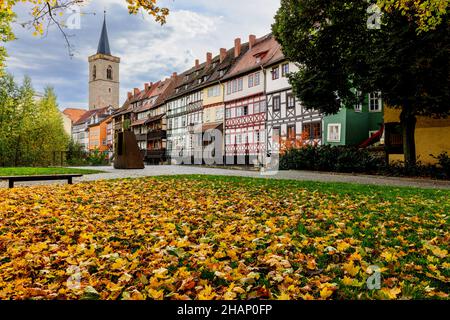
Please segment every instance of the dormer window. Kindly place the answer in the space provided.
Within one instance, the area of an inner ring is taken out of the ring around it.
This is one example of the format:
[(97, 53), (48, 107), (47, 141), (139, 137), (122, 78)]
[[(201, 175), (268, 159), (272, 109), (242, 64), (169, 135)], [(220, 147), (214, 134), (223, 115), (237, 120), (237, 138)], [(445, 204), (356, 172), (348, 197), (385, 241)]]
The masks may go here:
[(262, 51), (264, 52), (260, 52), (256, 53), (253, 55), (255, 59), (256, 64), (262, 63), (261, 62), (263, 58), (264, 58), (268, 51)]
[(223, 69), (219, 71), (219, 77), (223, 77), (225, 74), (225, 70)]

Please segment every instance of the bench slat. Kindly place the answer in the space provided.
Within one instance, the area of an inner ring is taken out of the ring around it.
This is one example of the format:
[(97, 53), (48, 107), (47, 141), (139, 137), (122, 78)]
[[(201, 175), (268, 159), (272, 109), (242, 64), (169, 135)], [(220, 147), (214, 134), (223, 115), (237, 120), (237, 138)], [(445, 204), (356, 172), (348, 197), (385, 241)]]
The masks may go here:
[(69, 178), (79, 177), (83, 177), (82, 176), (81, 174), (67, 174), (63, 175), (43, 175), (23, 176), (14, 176), (0, 177), (0, 180), (10, 180), (21, 181), (25, 181), (56, 180), (65, 180)]
[(73, 182), (73, 178), (77, 177), (81, 177), (84, 175), (78, 174), (63, 174), (59, 175), (45, 175), (23, 176), (16, 176), (0, 177), (0, 180), (8, 180), (9, 184), (9, 188), (13, 188), (14, 186), (14, 182), (35, 181), (46, 181), (63, 180), (67, 180), (68, 184), (72, 184)]

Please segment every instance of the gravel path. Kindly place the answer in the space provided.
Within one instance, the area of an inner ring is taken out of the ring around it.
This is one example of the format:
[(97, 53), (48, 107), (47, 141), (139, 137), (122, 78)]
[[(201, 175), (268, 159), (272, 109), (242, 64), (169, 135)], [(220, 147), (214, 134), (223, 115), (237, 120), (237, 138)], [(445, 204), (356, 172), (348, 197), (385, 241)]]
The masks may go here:
[[(110, 167), (95, 167), (100, 170), (106, 173), (88, 175), (75, 179), (74, 182), (104, 180), (110, 179), (131, 178), (166, 175), (184, 175), (195, 174), (214, 175), (235, 176), (276, 179), (288, 179), (309, 181), (332, 182), (342, 182), (375, 185), (398, 186), (444, 189), (450, 189), (450, 181), (441, 181), (425, 179), (398, 178), (390, 177), (362, 175), (340, 174), (314, 172), (306, 171), (281, 171), (273, 175), (264, 174), (257, 171), (251, 171), (232, 169), (210, 168), (195, 166), (148, 166), (142, 170), (117, 170)], [(27, 185), (46, 184), (47, 182), (27, 183), (17, 183), (17, 187)], [(5, 182), (0, 182), (0, 187), (7, 187)]]

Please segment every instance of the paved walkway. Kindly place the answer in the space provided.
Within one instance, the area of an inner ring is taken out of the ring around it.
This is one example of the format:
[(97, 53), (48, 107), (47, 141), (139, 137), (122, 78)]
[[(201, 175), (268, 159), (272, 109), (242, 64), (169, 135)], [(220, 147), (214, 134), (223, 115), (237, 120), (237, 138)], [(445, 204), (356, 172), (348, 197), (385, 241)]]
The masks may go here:
[[(74, 182), (103, 180), (125, 178), (134, 178), (151, 176), (170, 175), (187, 175), (191, 174), (236, 176), (262, 178), (281, 179), (288, 179), (308, 181), (333, 182), (342, 182), (373, 185), (402, 186), (428, 188), (450, 189), (450, 181), (441, 181), (425, 179), (398, 178), (392, 177), (361, 175), (341, 174), (325, 173), (305, 171), (280, 171), (273, 175), (265, 175), (257, 171), (251, 171), (231, 169), (210, 168), (195, 166), (148, 166), (142, 170), (117, 170), (110, 167), (96, 167), (96, 169), (106, 172), (100, 174), (86, 175), (81, 178), (74, 179)], [(41, 184), (40, 182), (37, 183), (17, 183), (17, 186)], [(6, 187), (5, 183), (0, 182), (0, 187)]]

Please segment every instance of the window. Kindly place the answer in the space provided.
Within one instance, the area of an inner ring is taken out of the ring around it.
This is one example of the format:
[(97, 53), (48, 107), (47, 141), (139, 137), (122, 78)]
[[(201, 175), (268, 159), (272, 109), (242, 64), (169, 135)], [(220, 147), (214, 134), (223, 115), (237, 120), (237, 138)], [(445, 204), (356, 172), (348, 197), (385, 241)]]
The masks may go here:
[(312, 135), (313, 139), (321, 139), (322, 137), (322, 126), (321, 122), (317, 122), (312, 124)]
[(236, 93), (234, 92), (242, 91), (243, 89), (243, 78), (239, 78), (239, 79), (232, 80), (232, 81), (227, 83), (227, 94)]
[(207, 93), (208, 97), (218, 97), (220, 94), (220, 85), (216, 85), (216, 86), (208, 88)]
[(225, 115), (227, 119), (231, 117), (231, 109), (226, 109), (225, 114)]
[(381, 93), (379, 92), (375, 92), (377, 93), (373, 93), (369, 94), (369, 111), (372, 112), (381, 112), (382, 110), (382, 104)]
[(260, 83), (260, 73), (258, 72), (255, 73), (248, 76), (248, 87), (250, 88), (256, 86), (258, 86)]
[(256, 72), (258, 73), (255, 73), (254, 78), (255, 78), (254, 82), (255, 86), (258, 86), (260, 83), (260, 72)]
[(255, 139), (256, 143), (260, 143), (261, 141), (261, 137), (260, 132), (258, 129), (255, 133)]
[(97, 70), (96, 65), (94, 65), (93, 70), (93, 80), (96, 80)]
[(279, 78), (279, 67), (274, 67), (271, 72), (272, 74), (272, 80), (280, 79)]
[(228, 133), (225, 137), (226, 143), (228, 145), (232, 144), (231, 143), (231, 137)]
[(281, 105), (281, 100), (280, 96), (276, 96), (274, 97), (273, 98), (273, 111), (280, 111)]
[(224, 112), (223, 108), (219, 108), (217, 109), (216, 110), (216, 120), (222, 120), (223, 118)]
[(262, 100), (261, 102), (260, 100), (259, 107), (259, 112), (261, 113), (266, 111), (266, 100)]
[(243, 106), (242, 109), (242, 115), (248, 115), (248, 106)]
[(289, 65), (290, 64), (286, 63), (282, 65), (282, 76), (285, 77), (286, 77), (289, 72)]
[(242, 142), (242, 135), (241, 134), (237, 134), (236, 138), (236, 142), (237, 144), (241, 144)]
[(254, 103), (253, 108), (253, 113), (255, 114), (260, 113), (260, 103)]
[(272, 138), (272, 142), (275, 143), (279, 144), (280, 142), (280, 133), (281, 131), (279, 127), (274, 127), (273, 130)]
[(290, 140), (295, 140), (296, 136), (296, 134), (295, 125), (291, 125), (287, 126), (287, 139)]
[(288, 93), (287, 96), (287, 108), (294, 108), (295, 106), (295, 98), (292, 93)]
[(356, 93), (356, 98), (358, 101), (354, 108), (355, 112), (362, 112), (362, 103), (360, 99), (361, 99), (362, 92), (358, 91)]
[(112, 80), (113, 78), (113, 71), (111, 66), (108, 66), (107, 71), (107, 78), (108, 80)]
[(328, 124), (328, 134), (327, 138), (328, 142), (340, 142), (341, 140), (341, 124)]
[(307, 123), (303, 124), (303, 132), (307, 134), (309, 139), (321, 139), (322, 137), (322, 129), (321, 122), (315, 122), (311, 123)]

